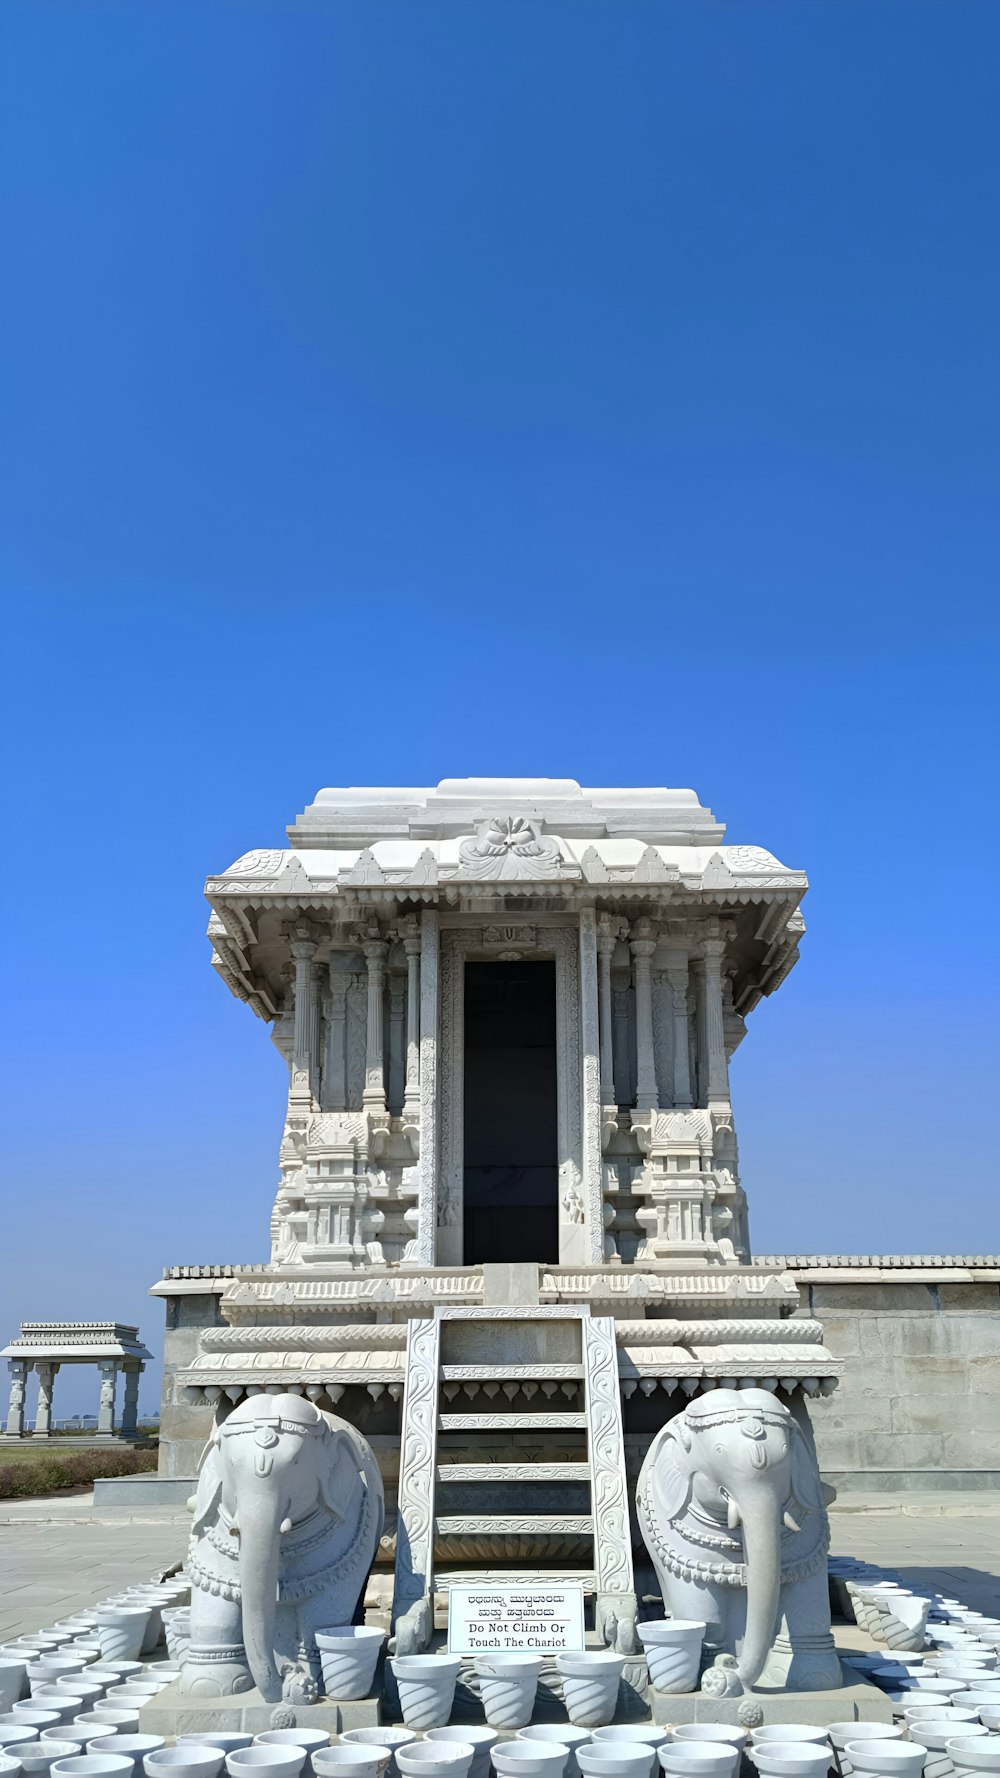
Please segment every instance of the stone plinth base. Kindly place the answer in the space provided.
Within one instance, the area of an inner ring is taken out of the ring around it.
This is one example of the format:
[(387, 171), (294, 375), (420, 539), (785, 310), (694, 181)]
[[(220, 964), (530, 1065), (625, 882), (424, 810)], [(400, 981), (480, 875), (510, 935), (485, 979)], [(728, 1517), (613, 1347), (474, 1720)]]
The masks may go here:
[(836, 1690), (810, 1691), (757, 1691), (732, 1698), (715, 1698), (699, 1693), (673, 1695), (649, 1689), (648, 1700), (654, 1722), (664, 1725), (698, 1722), (738, 1723), (740, 1706), (750, 1703), (759, 1705), (763, 1714), (763, 1723), (798, 1722), (824, 1727), (831, 1723), (851, 1720), (893, 1722), (892, 1706), (886, 1695), (876, 1687), (863, 1682), (846, 1685)]
[[(258, 1733), (275, 1726), (314, 1728), (336, 1734), (352, 1728), (378, 1726), (383, 1720), (380, 1695), (349, 1702), (322, 1701), (312, 1705), (289, 1705), (264, 1701), (256, 1689), (228, 1698), (197, 1698), (182, 1694), (177, 1683), (165, 1688), (140, 1710), (139, 1732), (171, 1737), (187, 1733), (213, 1730)], [(278, 1723), (272, 1720), (276, 1712), (282, 1717)]]

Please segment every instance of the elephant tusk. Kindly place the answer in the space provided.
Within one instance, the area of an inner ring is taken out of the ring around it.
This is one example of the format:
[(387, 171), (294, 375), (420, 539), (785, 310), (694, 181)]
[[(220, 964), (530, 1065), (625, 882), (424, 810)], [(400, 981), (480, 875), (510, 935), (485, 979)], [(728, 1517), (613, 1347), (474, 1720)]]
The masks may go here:
[(286, 1518), (282, 1520), (279, 1526), (279, 1534), (287, 1534), (292, 1528), (292, 1523), (291, 1519), (286, 1517)]
[(730, 1498), (728, 1505), (727, 1523), (728, 1529), (733, 1530), (739, 1528), (742, 1524), (742, 1515), (736, 1501)]
[(800, 1532), (801, 1528), (792, 1515), (790, 1511), (786, 1510), (783, 1514), (783, 1523), (786, 1529), (794, 1533)]

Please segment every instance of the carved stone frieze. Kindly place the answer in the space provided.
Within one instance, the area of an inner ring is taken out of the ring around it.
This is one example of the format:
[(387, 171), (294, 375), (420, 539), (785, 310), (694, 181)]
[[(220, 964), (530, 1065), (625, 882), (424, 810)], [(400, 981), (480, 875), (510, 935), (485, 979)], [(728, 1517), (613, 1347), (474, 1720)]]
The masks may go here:
[(406, 1360), (406, 1386), (403, 1411), (398, 1498), (398, 1519), (404, 1532), (397, 1555), (393, 1616), (396, 1620), (433, 1592), (433, 1487), (436, 1461), (438, 1376), (440, 1357), (440, 1320), (416, 1319), (409, 1323)]
[(592, 1480), (592, 1500), (595, 1523), (595, 1563), (600, 1591), (634, 1592), (620, 1392), (613, 1318), (589, 1317), (582, 1322), (589, 1452)]

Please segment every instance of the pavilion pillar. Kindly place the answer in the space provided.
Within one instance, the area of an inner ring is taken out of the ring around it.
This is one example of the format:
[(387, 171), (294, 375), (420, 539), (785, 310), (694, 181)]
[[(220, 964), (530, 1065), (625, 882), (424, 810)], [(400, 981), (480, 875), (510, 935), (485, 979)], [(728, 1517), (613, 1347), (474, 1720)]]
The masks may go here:
[(439, 1099), (438, 1088), (438, 1054), (440, 1023), (439, 992), (440, 951), (440, 917), (436, 908), (424, 907), (420, 917), (420, 1046), (419, 1071), (420, 1124), (416, 1203), (404, 1218), (415, 1234), (407, 1250), (406, 1257), (410, 1263), (426, 1266), (435, 1265), (437, 1225), (437, 1196), (440, 1160)]
[(418, 932), (413, 931), (405, 933), (404, 944), (407, 966), (405, 1084), (403, 1111), (404, 1122), (414, 1123), (420, 1115), (420, 964), (421, 938)]
[(289, 946), (295, 963), (294, 1015), (291, 1084), (290, 1100), (307, 1109), (311, 1108), (315, 1092), (315, 1072), (318, 1030), (317, 986), (314, 961), (316, 944), (306, 930), (299, 928)]
[(138, 1421), (138, 1408), (139, 1378), (144, 1368), (143, 1364), (133, 1365), (128, 1364), (124, 1367), (125, 1381), (120, 1431), (122, 1437), (127, 1438), (136, 1436)]
[(363, 1108), (379, 1113), (386, 1113), (384, 1051), (384, 1023), (383, 1000), (387, 944), (383, 941), (369, 941), (363, 947), (367, 968), (367, 1024), (365, 1082), (362, 1098)]
[(96, 1430), (97, 1436), (113, 1436), (115, 1431), (115, 1400), (118, 1365), (116, 1360), (103, 1360), (97, 1365), (101, 1379), (98, 1418)]
[(692, 1104), (688, 1002), (689, 964), (686, 952), (673, 952), (666, 972), (672, 996), (673, 1030), (673, 1101), (675, 1109), (690, 1109)]
[(596, 912), (592, 906), (584, 906), (579, 911), (579, 987), (582, 1072), (581, 1090), (582, 1122), (581, 1136), (583, 1217), (582, 1252), (577, 1252), (577, 1225), (570, 1223), (561, 1230), (560, 1259), (561, 1264), (600, 1264), (604, 1257), (604, 1206), (601, 1137), (601, 1071), (599, 1029), (599, 992)]
[(341, 957), (335, 953), (330, 956), (328, 971), (329, 981), (328, 1012), (326, 1031), (326, 1048), (323, 1076), (323, 1110), (341, 1111), (346, 1108), (345, 1036), (346, 1028), (346, 1003), (349, 975), (340, 967)]
[(613, 1054), (613, 1013), (611, 965), (616, 939), (611, 921), (599, 921), (597, 931), (600, 1065), (600, 1093), (602, 1106), (617, 1107)]
[(25, 1405), (28, 1369), (27, 1360), (12, 1360), (7, 1364), (11, 1379), (6, 1432), (7, 1437), (23, 1437), (25, 1429)]
[(634, 962), (637, 1070), (636, 1107), (639, 1112), (654, 1110), (659, 1106), (655, 1067), (651, 980), (651, 960), (657, 944), (651, 935), (648, 921), (640, 920), (635, 927), (630, 946)]
[(55, 1375), (59, 1368), (59, 1364), (52, 1361), (37, 1361), (34, 1367), (38, 1377), (39, 1393), (34, 1432), (34, 1436), (48, 1438), (52, 1430), (52, 1400)]
[(722, 970), (726, 947), (725, 937), (711, 935), (703, 944), (703, 1020), (705, 1063), (705, 1100), (707, 1105), (729, 1104), (730, 1095), (724, 1026), (723, 982)]

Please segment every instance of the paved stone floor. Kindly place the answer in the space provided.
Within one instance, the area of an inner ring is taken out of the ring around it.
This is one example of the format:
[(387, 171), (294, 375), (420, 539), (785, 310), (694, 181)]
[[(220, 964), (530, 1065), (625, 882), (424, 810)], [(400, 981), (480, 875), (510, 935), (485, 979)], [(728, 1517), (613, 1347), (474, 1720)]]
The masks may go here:
[[(137, 1510), (129, 1515), (111, 1508), (96, 1514), (90, 1493), (0, 1504), (0, 1639), (37, 1629), (184, 1558), (190, 1522), (187, 1510), (162, 1507)], [(831, 1513), (832, 1547), (835, 1554), (852, 1554), (901, 1571), (908, 1579), (954, 1594), (974, 1608), (1000, 1615), (1000, 1497), (982, 1493), (906, 1494), (898, 1504), (881, 1495), (851, 1495)]]

